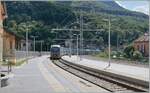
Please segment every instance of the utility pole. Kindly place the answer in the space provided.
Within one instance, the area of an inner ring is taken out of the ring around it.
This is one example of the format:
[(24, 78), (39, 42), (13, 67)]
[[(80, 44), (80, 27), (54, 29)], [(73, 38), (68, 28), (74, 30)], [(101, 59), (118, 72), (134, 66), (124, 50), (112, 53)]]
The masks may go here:
[(32, 36), (30, 37), (34, 39), (34, 53), (35, 51), (35, 41), (36, 43), (35, 38), (39, 37), (37, 36)]
[(109, 36), (108, 40), (109, 38), (108, 44), (109, 42), (109, 62), (108, 67), (110, 67), (110, 60), (111, 62), (110, 55), (110, 50), (111, 52), (110, 45), (110, 34), (111, 24), (110, 20), (111, 22), (110, 16), (108, 20), (109, 20)]
[(72, 54), (72, 31), (70, 29), (70, 35), (69, 33), (70, 37), (70, 45), (69, 43), (70, 49), (69, 47), (70, 51), (69, 56), (70, 58)]
[(78, 34), (77, 36), (77, 58), (79, 56), (79, 52), (78, 45)]
[(77, 59), (78, 61), (79, 54), (78, 43), (79, 39), (78, 41), (79, 37), (79, 35), (75, 34), (73, 35), (77, 37), (76, 38), (77, 42), (76, 40), (77, 46), (76, 45), (77, 49)]
[(43, 42), (45, 42), (41, 40), (40, 42), (41, 44), (41, 53), (43, 50), (42, 51), (43, 48)]
[(111, 25), (111, 21), (113, 21), (117, 19), (112, 19), (111, 20), (110, 15), (108, 19), (104, 19), (102, 20), (108, 22), (108, 30), (109, 28), (108, 37), (108, 45), (109, 57), (108, 62), (109, 62), (107, 67), (106, 68), (110, 67), (111, 63), (111, 55), (110, 57), (111, 47), (110, 49), (111, 45), (110, 40), (110, 35)]
[(83, 15), (81, 10), (80, 12), (80, 51), (81, 49), (80, 54), (80, 59), (81, 61), (81, 56), (83, 53)]
[(38, 40), (40, 41), (35, 41), (40, 44), (40, 48), (39, 52), (40, 50), (40, 55), (42, 55), (42, 50), (43, 52), (42, 48), (43, 50), (43, 42), (45, 41), (42, 40)]
[(117, 52), (119, 47), (118, 43), (119, 41), (118, 35), (117, 33)]
[(47, 51), (49, 51), (49, 45), (50, 44), (46, 43), (47, 47)]
[(26, 36), (26, 54), (27, 64), (28, 62), (28, 29), (27, 27)]

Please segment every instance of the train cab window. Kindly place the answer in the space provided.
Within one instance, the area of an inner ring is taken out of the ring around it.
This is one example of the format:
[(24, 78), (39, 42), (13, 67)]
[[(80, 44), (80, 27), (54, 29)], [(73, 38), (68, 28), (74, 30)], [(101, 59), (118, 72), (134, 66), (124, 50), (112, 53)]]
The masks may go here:
[(61, 50), (60, 49), (56, 47), (54, 47), (50, 50), (53, 52), (57, 52)]

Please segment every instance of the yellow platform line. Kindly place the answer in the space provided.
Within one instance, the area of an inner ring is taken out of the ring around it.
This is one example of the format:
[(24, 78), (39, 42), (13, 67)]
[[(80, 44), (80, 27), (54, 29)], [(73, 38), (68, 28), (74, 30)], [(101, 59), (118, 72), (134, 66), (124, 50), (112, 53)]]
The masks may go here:
[(46, 68), (47, 67), (43, 67), (45, 66), (40, 62), (39, 61), (38, 66), (41, 72), (44, 77), (48, 82), (51, 87), (54, 91), (54, 92), (58, 92), (65, 93), (67, 92), (63, 86), (64, 85), (60, 84), (60, 82), (55, 79), (53, 75), (50, 74)]

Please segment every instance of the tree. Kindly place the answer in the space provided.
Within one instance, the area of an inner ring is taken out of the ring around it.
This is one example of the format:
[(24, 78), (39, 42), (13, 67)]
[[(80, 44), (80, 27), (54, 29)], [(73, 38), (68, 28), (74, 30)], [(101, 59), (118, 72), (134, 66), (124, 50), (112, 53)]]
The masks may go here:
[(133, 52), (134, 54), (135, 48), (131, 45), (127, 46), (124, 50), (124, 54), (126, 54), (124, 56), (128, 58), (132, 58), (133, 56)]
[(133, 57), (131, 57), (135, 60), (143, 58), (142, 53), (138, 51), (134, 51), (133, 53)]

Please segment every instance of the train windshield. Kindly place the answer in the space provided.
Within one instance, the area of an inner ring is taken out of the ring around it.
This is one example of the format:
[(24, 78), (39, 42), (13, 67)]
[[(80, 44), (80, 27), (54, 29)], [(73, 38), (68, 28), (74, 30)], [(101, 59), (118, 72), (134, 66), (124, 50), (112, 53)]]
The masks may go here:
[(60, 48), (56, 47), (52, 47), (51, 50), (51, 52), (59, 52), (60, 50)]

